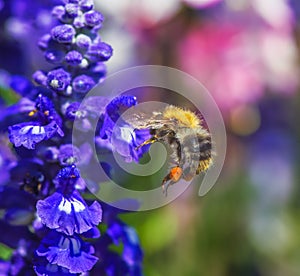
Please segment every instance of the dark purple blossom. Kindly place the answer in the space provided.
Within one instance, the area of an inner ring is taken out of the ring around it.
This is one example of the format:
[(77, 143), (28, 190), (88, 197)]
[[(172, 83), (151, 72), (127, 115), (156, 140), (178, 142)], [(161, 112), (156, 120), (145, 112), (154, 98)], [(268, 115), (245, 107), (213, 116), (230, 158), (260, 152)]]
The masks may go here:
[(39, 257), (45, 257), (47, 260), (49, 262), (68, 269), (70, 273), (80, 273), (88, 271), (93, 267), (96, 262), (97, 262), (98, 258), (92, 255), (94, 251), (93, 247), (89, 244), (82, 241), (78, 235), (69, 236), (59, 233), (55, 231), (50, 231), (48, 235), (42, 240), (41, 244), (36, 252)]

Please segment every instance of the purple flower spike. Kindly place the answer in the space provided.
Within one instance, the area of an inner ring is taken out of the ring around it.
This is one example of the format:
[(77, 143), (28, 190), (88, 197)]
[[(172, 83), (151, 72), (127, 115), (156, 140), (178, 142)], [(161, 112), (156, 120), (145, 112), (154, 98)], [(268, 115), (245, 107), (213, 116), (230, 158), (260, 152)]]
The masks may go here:
[(75, 92), (82, 93), (86, 93), (90, 90), (95, 86), (95, 84), (94, 80), (90, 77), (86, 75), (80, 75), (73, 80), (72, 85), (73, 88)]
[(65, 61), (69, 64), (73, 66), (76, 66), (80, 64), (83, 58), (81, 54), (77, 51), (73, 50), (73, 51), (68, 52), (65, 57)]
[(88, 58), (92, 61), (96, 61), (94, 62), (101, 61), (106, 61), (111, 57), (113, 53), (113, 49), (112, 48), (109, 44), (103, 42), (99, 42), (101, 43), (91, 45), (87, 53)]
[(76, 33), (75, 29), (70, 25), (66, 24), (62, 25), (59, 25), (51, 29), (51, 35), (53, 39), (54, 40), (60, 43), (71, 43)]
[(57, 231), (62, 232), (68, 235), (72, 235), (75, 233), (81, 234), (89, 230), (95, 226), (99, 224), (102, 218), (102, 210), (100, 204), (95, 201), (90, 207), (86, 204), (80, 195), (78, 191), (74, 191), (71, 197), (65, 197), (60, 193), (56, 192), (44, 200), (39, 200), (37, 204), (37, 213), (41, 219), (43, 224), (45, 224), (48, 228), (53, 229)]
[[(16, 39), (21, 38), (18, 34), (19, 29), (30, 36), (42, 34), (37, 44), (49, 66), (39, 67), (42, 63), (37, 64), (36, 72), (32, 76), (34, 83), (19, 75), (11, 76), (6, 72), (0, 70), (0, 77), (6, 90), (13, 90), (20, 99), (18, 103), (5, 108), (0, 116), (4, 131), (8, 129), (9, 142), (7, 137), (0, 137), (0, 207), (2, 216), (0, 222), (0, 242), (14, 251), (8, 261), (0, 262), (0, 275), (76, 276), (81, 275), (141, 275), (142, 252), (135, 232), (118, 221), (117, 214), (121, 211), (104, 203), (90, 200), (90, 191), (94, 194), (99, 190), (98, 184), (101, 179), (97, 179), (91, 175), (86, 175), (86, 180), (82, 177), (78, 168), (91, 166), (91, 161), (94, 157), (92, 146), (85, 141), (85, 133), (91, 131), (95, 118), (99, 118), (95, 139), (101, 166), (109, 176), (114, 172), (101, 148), (112, 151), (116, 151), (127, 160), (138, 160), (146, 146), (136, 151), (136, 147), (146, 140), (145, 134), (133, 129), (121, 120), (115, 125), (123, 111), (138, 103), (134, 97), (128, 96), (111, 99), (105, 96), (95, 96), (85, 97), (95, 85), (104, 81), (107, 72), (105, 62), (114, 54), (111, 46), (103, 42), (98, 31), (102, 26), (104, 18), (100, 12), (94, 10), (94, 0), (53, 0), (51, 4), (28, 5), (27, 1), (7, 1), (7, 16), (3, 22), (6, 27), (9, 18), (16, 19), (7, 31), (12, 31)], [(82, 133), (76, 140), (79, 144), (76, 148), (72, 143), (72, 134), (73, 126)], [(15, 95), (3, 99), (0, 104), (5, 105), (15, 101)], [(103, 227), (106, 231), (100, 234), (99, 225), (102, 221), (102, 205), (104, 209)], [(111, 251), (113, 243), (119, 243), (122, 248), (116, 252)], [(33, 34), (30, 26), (36, 20), (37, 33)], [(92, 238), (97, 251), (89, 244), (84, 241)], [(9, 66), (14, 70), (23, 71), (23, 67)], [(78, 124), (72, 124), (74, 119), (78, 119)], [(20, 66), (27, 64), (19, 60)], [(34, 44), (37, 39), (31, 39)], [(3, 151), (2, 146), (8, 150)]]
[(48, 73), (47, 78), (47, 83), (49, 87), (56, 91), (64, 91), (70, 83), (71, 81), (71, 77), (70, 73), (66, 72), (64, 69), (60, 68), (59, 69), (53, 70)]
[(93, 27), (101, 25), (104, 20), (104, 18), (102, 14), (96, 11), (92, 10), (93, 11), (86, 12), (84, 15), (86, 25), (90, 27)]
[(39, 257), (45, 257), (51, 264), (55, 264), (68, 269), (70, 273), (82, 273), (90, 270), (94, 266), (98, 259), (98, 258), (92, 255), (94, 252), (94, 248), (89, 244), (82, 241), (79, 237), (75, 235), (71, 237), (58, 233), (52, 230), (42, 241), (39, 247), (36, 252)]

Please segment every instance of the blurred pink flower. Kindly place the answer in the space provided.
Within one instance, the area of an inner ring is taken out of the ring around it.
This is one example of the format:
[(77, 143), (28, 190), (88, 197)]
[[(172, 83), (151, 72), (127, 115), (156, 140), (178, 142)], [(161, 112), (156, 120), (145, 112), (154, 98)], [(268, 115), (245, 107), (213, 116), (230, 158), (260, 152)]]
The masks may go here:
[[(209, 90), (223, 111), (227, 110), (238, 105), (253, 102), (260, 98), (267, 89), (274, 92), (285, 93), (292, 93), (295, 89), (298, 83), (297, 54), (296, 46), (292, 36), (291, 28), (289, 28), (288, 22), (282, 22), (276, 27), (255, 14), (248, 14), (244, 17), (234, 17), (232, 12), (226, 19), (222, 14), (217, 19), (204, 21), (195, 25), (186, 33), (178, 47), (178, 52), (180, 68), (194, 76), (203, 83)], [(279, 18), (278, 14), (275, 15)]]
[(191, 6), (197, 8), (204, 8), (211, 5), (224, 1), (222, 0), (182, 0), (182, 1)]
[(165, 1), (157, 0), (116, 0), (96, 0), (95, 4), (101, 8), (105, 14), (110, 14), (117, 20), (122, 24), (130, 26), (137, 29), (145, 27), (149, 27), (153, 26), (159, 22), (171, 18), (180, 9), (181, 5), (181, 0), (169, 0)]

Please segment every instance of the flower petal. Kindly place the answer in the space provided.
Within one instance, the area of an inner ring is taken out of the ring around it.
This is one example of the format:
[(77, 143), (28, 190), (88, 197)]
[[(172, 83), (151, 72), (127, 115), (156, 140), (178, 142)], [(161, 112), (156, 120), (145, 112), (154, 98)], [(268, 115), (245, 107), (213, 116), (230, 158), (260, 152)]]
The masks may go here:
[(9, 127), (9, 138), (12, 143), (17, 147), (23, 146), (28, 149), (34, 149), (36, 144), (44, 140), (47, 140), (54, 136), (57, 132), (60, 136), (64, 135), (62, 131), (55, 121), (53, 121), (47, 125), (43, 126), (36, 122), (21, 123)]
[(36, 252), (38, 256), (42, 257), (43, 256), (52, 264), (56, 264), (63, 267), (67, 268), (71, 273), (80, 273), (88, 271), (94, 266), (98, 259), (98, 258), (92, 255), (94, 252), (94, 248), (89, 244), (82, 241), (79, 236), (75, 235), (71, 237), (62, 234), (55, 231), (51, 231), (42, 241), (39, 247)]
[(77, 191), (73, 192), (72, 197), (65, 198), (61, 193), (56, 192), (44, 200), (39, 200), (37, 204), (37, 212), (42, 221), (48, 228), (52, 229), (56, 229), (57, 231), (65, 233), (69, 235), (73, 235), (75, 233), (83, 233), (89, 230), (93, 227), (99, 224), (102, 218), (102, 210), (100, 204), (95, 201), (90, 207), (86, 204)]

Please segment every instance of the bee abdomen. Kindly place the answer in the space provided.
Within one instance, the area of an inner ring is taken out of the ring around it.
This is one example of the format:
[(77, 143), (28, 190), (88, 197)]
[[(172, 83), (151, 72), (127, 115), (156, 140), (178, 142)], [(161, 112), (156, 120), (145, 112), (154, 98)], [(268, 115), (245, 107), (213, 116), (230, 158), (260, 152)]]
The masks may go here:
[(199, 164), (197, 169), (196, 174), (198, 174), (205, 171), (211, 166), (212, 162), (212, 156), (211, 152), (212, 150), (211, 137), (208, 135), (198, 135), (198, 140), (199, 144), (200, 152)]

